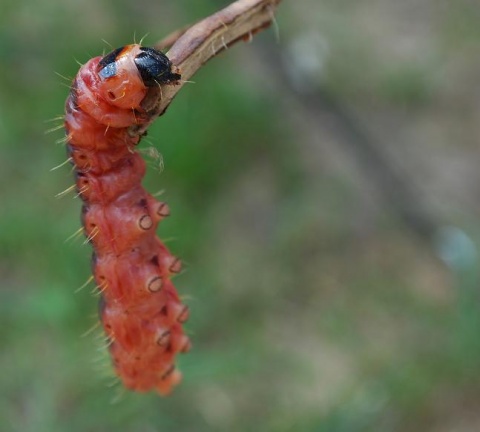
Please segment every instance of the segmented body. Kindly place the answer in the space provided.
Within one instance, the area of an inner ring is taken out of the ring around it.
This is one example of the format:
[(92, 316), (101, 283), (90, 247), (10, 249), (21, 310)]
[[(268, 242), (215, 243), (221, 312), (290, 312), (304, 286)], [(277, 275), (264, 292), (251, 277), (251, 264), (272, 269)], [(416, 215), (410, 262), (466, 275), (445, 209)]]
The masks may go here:
[(155, 390), (165, 395), (181, 380), (181, 374), (174, 366), (175, 354), (189, 350), (190, 342), (181, 325), (188, 317), (188, 308), (182, 304), (170, 277), (180, 271), (180, 261), (173, 257), (156, 234), (157, 223), (169, 214), (168, 206), (147, 193), (140, 183), (145, 173), (145, 162), (134, 149), (141, 137), (129, 134), (129, 127), (146, 122), (147, 116), (140, 104), (150, 88), (162, 84), (175, 84), (181, 76), (173, 72), (171, 64), (164, 54), (138, 45), (127, 45), (105, 56), (92, 59), (82, 66), (73, 82), (66, 104), (65, 126), (68, 140), (68, 152), (75, 169), (77, 190), (83, 202), (82, 218), (85, 234), (93, 247), (92, 268), (95, 280), (102, 293), (100, 305), (100, 317), (109, 342), (109, 348), (116, 372), (127, 388), (139, 391)]

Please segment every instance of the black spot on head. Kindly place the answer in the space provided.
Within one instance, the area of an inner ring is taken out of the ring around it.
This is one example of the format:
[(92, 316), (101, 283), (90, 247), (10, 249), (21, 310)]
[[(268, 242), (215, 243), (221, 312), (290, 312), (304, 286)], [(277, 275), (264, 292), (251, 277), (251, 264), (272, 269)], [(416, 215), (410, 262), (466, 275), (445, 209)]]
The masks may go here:
[(161, 52), (149, 47), (141, 47), (140, 49), (142, 52), (135, 57), (135, 62), (145, 86), (149, 87), (153, 87), (159, 84), (166, 84), (178, 81), (182, 75), (171, 72), (172, 64), (166, 55)]
[(123, 46), (112, 51), (102, 58), (98, 64), (98, 69), (100, 77), (107, 78), (115, 76), (116, 72), (116, 60), (118, 55), (124, 48)]
[(100, 69), (110, 64), (115, 62), (118, 55), (124, 48), (123, 46), (121, 47), (116, 49), (112, 51), (106, 55), (101, 59), (99, 63), (99, 67)]

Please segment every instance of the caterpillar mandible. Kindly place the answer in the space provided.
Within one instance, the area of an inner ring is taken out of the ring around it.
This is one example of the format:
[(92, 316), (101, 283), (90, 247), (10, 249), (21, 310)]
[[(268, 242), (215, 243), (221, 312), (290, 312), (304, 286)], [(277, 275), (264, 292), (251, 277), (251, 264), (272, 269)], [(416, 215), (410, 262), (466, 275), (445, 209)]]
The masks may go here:
[(156, 235), (157, 224), (170, 213), (167, 204), (158, 201), (144, 190), (140, 183), (145, 173), (145, 163), (135, 148), (142, 137), (129, 133), (129, 127), (146, 123), (149, 117), (141, 105), (150, 88), (165, 84), (175, 85), (181, 78), (180, 73), (174, 72), (170, 60), (162, 53), (154, 49), (134, 44), (116, 49), (103, 57), (95, 57), (82, 66), (74, 80), (66, 104), (65, 124), (68, 155), (74, 167), (77, 192), (83, 201), (82, 214), (83, 229), (87, 239), (93, 245), (92, 268), (95, 281), (101, 292), (99, 314), (107, 338), (114, 368), (126, 388), (138, 391), (156, 391), (165, 396), (181, 379), (181, 374), (175, 367), (175, 356), (190, 349), (190, 341), (181, 326), (188, 318), (188, 307), (182, 304), (170, 277), (179, 272), (182, 266)]

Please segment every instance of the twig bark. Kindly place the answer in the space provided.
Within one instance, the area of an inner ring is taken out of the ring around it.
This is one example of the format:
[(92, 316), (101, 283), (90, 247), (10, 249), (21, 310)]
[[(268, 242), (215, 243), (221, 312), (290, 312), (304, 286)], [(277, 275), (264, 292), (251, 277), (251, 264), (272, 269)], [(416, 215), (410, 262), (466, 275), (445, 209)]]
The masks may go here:
[(149, 113), (150, 119), (146, 124), (132, 127), (130, 131), (132, 135), (142, 135), (155, 118), (163, 114), (186, 80), (190, 79), (199, 68), (210, 59), (231, 45), (241, 40), (250, 41), (254, 34), (268, 27), (272, 22), (276, 8), (281, 0), (238, 0), (222, 10), (199, 22), (186, 30), (181, 29), (168, 36), (154, 47), (158, 49), (171, 45), (170, 49), (167, 54), (173, 65), (182, 75), (182, 81), (177, 85), (163, 85), (157, 89), (152, 89), (143, 100), (142, 105)]

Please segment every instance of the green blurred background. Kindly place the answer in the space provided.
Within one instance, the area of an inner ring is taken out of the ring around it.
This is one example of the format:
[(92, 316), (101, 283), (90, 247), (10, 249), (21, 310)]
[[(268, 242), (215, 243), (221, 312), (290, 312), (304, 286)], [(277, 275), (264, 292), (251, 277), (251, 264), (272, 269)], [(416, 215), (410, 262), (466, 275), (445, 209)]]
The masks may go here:
[(114, 381), (106, 355), (95, 332), (81, 337), (96, 321), (96, 299), (88, 289), (75, 292), (90, 275), (90, 248), (79, 241), (64, 241), (79, 228), (80, 202), (69, 196), (59, 199), (54, 196), (73, 183), (69, 167), (49, 170), (65, 160), (65, 148), (55, 142), (63, 132), (44, 133), (56, 124), (47, 121), (62, 114), (69, 83), (58, 75), (74, 77), (79, 63), (110, 49), (103, 39), (116, 48), (148, 34), (143, 44), (152, 44), (174, 29), (193, 22), (228, 4), (224, 1), (116, 1), (2, 0), (0, 19), (0, 342), (0, 431), (80, 431), (440, 431), (480, 431), (480, 330), (477, 244), (479, 235), (480, 38), (480, 4), (474, 1), (322, 0), (284, 1), (277, 15), (277, 25), (246, 44), (238, 44), (205, 66), (181, 92), (164, 116), (152, 128), (140, 148), (157, 147), (165, 164), (151, 157), (145, 185), (151, 192), (162, 190), (173, 214), (159, 229), (172, 251), (184, 260), (186, 270), (175, 282), (192, 311), (187, 327), (195, 348), (179, 360), (185, 379), (170, 398), (124, 393)]

